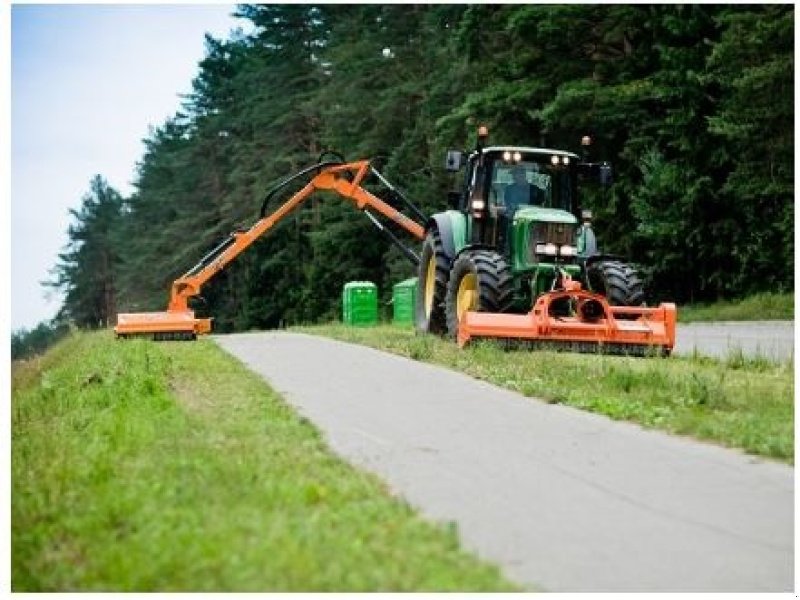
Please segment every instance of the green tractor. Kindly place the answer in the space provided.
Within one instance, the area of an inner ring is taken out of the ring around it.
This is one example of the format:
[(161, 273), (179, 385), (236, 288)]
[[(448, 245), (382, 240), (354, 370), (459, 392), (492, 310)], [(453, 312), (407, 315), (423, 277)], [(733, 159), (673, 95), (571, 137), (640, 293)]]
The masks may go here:
[[(481, 127), (476, 150), (466, 157), (464, 153), (452, 150), (447, 153), (446, 168), (454, 173), (465, 169), (462, 190), (450, 194), (451, 209), (434, 215), (428, 220), (419, 268), (415, 324), (422, 331), (457, 337), (459, 323), (467, 311), (494, 313), (527, 313), (542, 295), (560, 288), (565, 279), (579, 282), (584, 290), (603, 296), (610, 306), (641, 307), (644, 303), (643, 285), (635, 270), (617, 257), (600, 253), (590, 222), (592, 214), (579, 208), (578, 177), (588, 177), (607, 187), (611, 181), (611, 167), (606, 163), (588, 163), (573, 152), (531, 147), (485, 146), (486, 131)], [(555, 314), (562, 312), (566, 317), (573, 309), (565, 297), (549, 309)], [(588, 137), (581, 142), (588, 146)]]

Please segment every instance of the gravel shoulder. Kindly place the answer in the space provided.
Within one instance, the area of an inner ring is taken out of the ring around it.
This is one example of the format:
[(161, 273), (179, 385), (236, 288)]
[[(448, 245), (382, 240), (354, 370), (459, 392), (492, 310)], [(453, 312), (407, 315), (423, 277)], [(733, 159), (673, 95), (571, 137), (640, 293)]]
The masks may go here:
[(217, 343), (262, 376), (294, 407), (318, 426), (334, 450), (354, 464), (378, 474), (389, 486), (432, 519), (456, 522), (465, 547), (500, 565), (509, 578), (532, 589), (578, 592), (787, 591), (793, 590), (794, 540), (793, 468), (733, 451), (652, 431), (562, 406), (545, 404), (447, 370), (367, 348), (301, 334), (267, 332), (214, 337)]

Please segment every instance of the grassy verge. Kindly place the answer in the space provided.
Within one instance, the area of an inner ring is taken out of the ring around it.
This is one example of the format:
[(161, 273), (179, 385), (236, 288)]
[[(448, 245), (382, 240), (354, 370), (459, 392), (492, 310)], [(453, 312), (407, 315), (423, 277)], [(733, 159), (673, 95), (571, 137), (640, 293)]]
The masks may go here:
[(502, 591), (512, 589), (494, 567), (482, 563), (460, 550), (456, 530), (424, 521), (402, 501), (392, 497), (376, 478), (357, 471), (331, 454), (315, 428), (295, 413), (259, 379), (208, 340), (192, 343), (117, 342), (106, 333), (70, 335), (41, 358), (12, 365), (12, 590), (16, 591), (418, 591)]
[(792, 463), (794, 458), (793, 421), (793, 362), (774, 363), (764, 359), (749, 359), (738, 352), (721, 361), (700, 357), (649, 359), (546, 352), (504, 351), (490, 342), (478, 343), (460, 351), (454, 343), (428, 335), (416, 334), (411, 328), (386, 325), (370, 328), (356, 328), (339, 325), (303, 327), (297, 330), (365, 345), (454, 369), (526, 395), (603, 414), (615, 419), (632, 421), (648, 427), (694, 437)]
[(710, 304), (698, 304), (682, 306), (678, 309), (678, 320), (685, 323), (704, 321), (737, 321), (760, 320), (794, 320), (794, 294), (762, 293), (737, 301), (721, 301)]

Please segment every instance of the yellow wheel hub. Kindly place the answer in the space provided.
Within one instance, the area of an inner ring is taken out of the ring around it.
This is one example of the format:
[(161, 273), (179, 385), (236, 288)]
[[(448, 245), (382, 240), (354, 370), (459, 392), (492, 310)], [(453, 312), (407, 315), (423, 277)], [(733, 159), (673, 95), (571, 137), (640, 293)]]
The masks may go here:
[(456, 312), (459, 322), (463, 317), (464, 313), (468, 311), (475, 311), (478, 307), (478, 293), (477, 278), (475, 274), (469, 273), (462, 278), (458, 286), (456, 302)]
[(436, 262), (435, 255), (432, 255), (427, 265), (425, 282), (424, 299), (425, 316), (429, 318), (432, 313), (434, 300), (435, 290)]

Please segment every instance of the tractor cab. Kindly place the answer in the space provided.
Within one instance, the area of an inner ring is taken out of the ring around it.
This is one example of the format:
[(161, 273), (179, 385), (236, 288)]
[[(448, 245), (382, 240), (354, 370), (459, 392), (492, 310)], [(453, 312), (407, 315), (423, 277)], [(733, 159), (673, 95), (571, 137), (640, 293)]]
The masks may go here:
[(456, 208), (467, 216), (467, 240), (469, 244), (493, 247), (506, 256), (515, 271), (533, 269), (553, 248), (557, 254), (547, 257), (560, 262), (559, 258), (574, 262), (576, 254), (578, 222), (577, 215), (577, 167), (580, 157), (567, 151), (528, 147), (494, 146), (479, 149), (467, 158), (464, 183)]
[(535, 206), (560, 209), (571, 213), (575, 211), (575, 194), (574, 171), (569, 165), (577, 158), (566, 153), (529, 148), (496, 148), (483, 157), (487, 176), (485, 193), (488, 200), (489, 212), (498, 213), (512, 219), (517, 210)]

